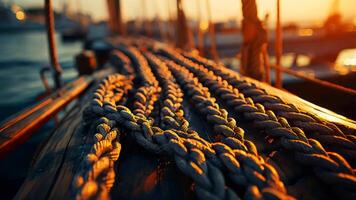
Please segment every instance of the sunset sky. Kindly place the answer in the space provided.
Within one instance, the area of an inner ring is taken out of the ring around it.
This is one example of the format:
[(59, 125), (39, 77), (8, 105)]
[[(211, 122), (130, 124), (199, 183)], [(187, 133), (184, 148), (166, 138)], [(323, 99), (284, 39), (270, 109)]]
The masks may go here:
[[(307, 24), (319, 22), (325, 19), (330, 11), (333, 0), (281, 0), (282, 20), (284, 22), (297, 22)], [(216, 21), (221, 21), (233, 18), (239, 20), (242, 18), (241, 9), (241, 0), (210, 0), (211, 4), (213, 19)], [(106, 0), (67, 0), (74, 11), (80, 4), (83, 10), (90, 13), (98, 20), (104, 19), (107, 17), (106, 8)], [(175, 0), (146, 0), (147, 8), (147, 17), (153, 17), (159, 10), (161, 18), (166, 18), (168, 15), (168, 6), (169, 4), (173, 12), (175, 8)], [(142, 12), (142, 0), (122, 0), (124, 11), (124, 19), (133, 19), (138, 17)], [(356, 7), (356, 0), (340, 0), (340, 9), (345, 19), (350, 20), (356, 19), (356, 13), (354, 10)], [(275, 14), (275, 8), (276, 0), (257, 0), (259, 15), (263, 17), (266, 13), (270, 13), (271, 20), (274, 20)], [(194, 18), (196, 17), (196, 0), (183, 0), (185, 9), (189, 17)], [(27, 6), (42, 5), (43, 0), (14, 0), (14, 2), (26, 7)], [(200, 0), (203, 20), (206, 18), (206, 0)], [(63, 0), (54, 0), (54, 3), (57, 9)]]

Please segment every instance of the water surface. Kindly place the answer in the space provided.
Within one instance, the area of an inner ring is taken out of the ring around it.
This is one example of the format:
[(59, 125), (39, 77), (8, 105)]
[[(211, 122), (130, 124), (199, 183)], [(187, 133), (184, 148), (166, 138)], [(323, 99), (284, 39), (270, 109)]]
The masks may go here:
[[(46, 32), (27, 32), (25, 33), (0, 33), (0, 122), (36, 102), (36, 97), (42, 92), (44, 92), (44, 87), (39, 76), (39, 72), (42, 67), (49, 64)], [(30, 137), (29, 140), (2, 158), (0, 158), (0, 199), (12, 199), (20, 187), (25, 178), (27, 173), (36, 154), (36, 150), (44, 139), (49, 136), (54, 126), (53, 119), (44, 126)], [(70, 43), (63, 43), (57, 34), (58, 53), (60, 62), (63, 69), (63, 81), (67, 82), (73, 79), (77, 76), (77, 72), (73, 67), (73, 56), (79, 52), (82, 46), (80, 42)], [(53, 85), (52, 78), (48, 81)]]
[[(44, 32), (29, 32), (25, 33), (0, 33), (0, 112), (0, 122), (22, 109), (35, 102), (36, 97), (42, 92), (44, 91), (44, 87), (39, 77), (39, 72), (42, 67), (49, 65), (48, 51), (46, 33)], [(66, 81), (70, 80), (77, 76), (76, 70), (73, 67), (73, 56), (80, 51), (82, 45), (80, 42), (70, 43), (63, 43), (60, 39), (59, 35), (57, 35), (58, 53), (60, 62), (63, 68), (63, 80)], [(48, 81), (52, 84), (52, 78)]]

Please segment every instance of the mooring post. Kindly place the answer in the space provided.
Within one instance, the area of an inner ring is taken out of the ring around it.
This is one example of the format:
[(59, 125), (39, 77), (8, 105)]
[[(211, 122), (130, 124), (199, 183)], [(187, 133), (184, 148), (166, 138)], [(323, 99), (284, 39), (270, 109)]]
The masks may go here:
[(62, 69), (58, 61), (56, 44), (55, 37), (54, 14), (53, 16), (53, 5), (52, 0), (45, 0), (45, 8), (46, 18), (47, 32), (48, 42), (50, 57), (51, 65), (54, 70), (54, 80), (55, 86), (57, 89), (61, 87), (61, 80), (60, 80), (62, 72)]

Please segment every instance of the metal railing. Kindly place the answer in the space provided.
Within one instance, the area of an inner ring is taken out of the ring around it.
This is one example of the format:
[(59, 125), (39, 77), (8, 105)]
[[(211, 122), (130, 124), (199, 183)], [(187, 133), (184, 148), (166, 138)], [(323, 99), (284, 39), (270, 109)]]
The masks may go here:
[[(284, 67), (281, 67), (279, 68), (280, 72), (296, 77), (300, 78), (313, 83), (326, 87), (337, 90), (343, 92), (353, 95), (356, 95), (356, 90), (351, 88), (350, 88), (340, 85), (334, 83), (319, 79), (308, 76), (301, 73)], [(271, 68), (276, 69), (278, 68), (274, 65), (271, 65)]]

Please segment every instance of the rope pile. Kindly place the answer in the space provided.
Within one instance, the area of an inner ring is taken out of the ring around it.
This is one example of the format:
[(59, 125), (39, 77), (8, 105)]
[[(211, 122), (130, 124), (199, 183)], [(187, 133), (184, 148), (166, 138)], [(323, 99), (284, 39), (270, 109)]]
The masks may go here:
[(241, 92), (246, 96), (251, 98), (254, 102), (262, 104), (267, 109), (271, 110), (278, 116), (286, 118), (290, 123), (292, 125), (303, 129), (308, 136), (321, 142), (325, 147), (342, 155), (346, 158), (350, 160), (350, 164), (354, 162), (356, 157), (356, 137), (355, 133), (345, 133), (333, 123), (325, 121), (314, 115), (301, 111), (293, 105), (285, 102), (280, 98), (269, 94), (263, 89), (243, 79), (236, 73), (222, 66), (218, 66), (204, 58), (196, 56), (188, 55), (186, 54), (190, 59), (212, 71), (217, 75), (222, 77), (230, 84)]
[[(221, 77), (216, 75), (210, 70), (187, 59), (180, 55), (171, 53), (170, 56), (193, 72), (198, 77), (201, 82), (213, 91), (215, 95), (222, 99), (226, 104), (232, 108), (232, 112), (242, 113), (246, 119), (252, 120), (255, 126), (273, 137), (284, 148), (290, 151), (294, 154), (296, 160), (304, 164), (309, 165), (314, 168), (314, 172), (320, 179), (346, 193), (351, 193), (356, 185), (356, 181), (353, 170), (347, 160), (337, 153), (331, 152), (326, 152), (321, 144), (316, 139), (308, 139), (302, 129), (296, 127), (292, 127), (289, 123), (289, 119), (282, 117), (277, 117), (273, 111), (265, 109), (263, 105), (259, 103), (255, 103), (252, 98), (245, 98), (243, 93), (240, 93), (238, 89), (233, 87), (225, 80)], [(302, 118), (295, 115), (297, 120), (301, 120)], [(273, 99), (266, 94), (266, 99)], [(313, 127), (318, 123), (310, 125)], [(259, 97), (263, 99), (263, 95)]]
[[(133, 141), (151, 154), (163, 155), (172, 160), (180, 171), (191, 180), (192, 190), (199, 199), (293, 199), (286, 187), (286, 181), (280, 178), (283, 171), (267, 162), (268, 157), (258, 150), (254, 142), (246, 137), (246, 131), (241, 128), (231, 114), (237, 114), (252, 122), (256, 129), (252, 134), (266, 134), (272, 142), (263, 141), (274, 147), (273, 151), (284, 151), (303, 168), (311, 169), (319, 179), (334, 187), (334, 191), (343, 192), (347, 195), (353, 195), (356, 187), (356, 179), (352, 167), (343, 156), (354, 159), (354, 135), (346, 134), (335, 125), (302, 112), (294, 106), (286, 103), (280, 98), (270, 95), (262, 89), (248, 82), (238, 75), (205, 59), (187, 53), (181, 54), (175, 50), (164, 47), (154, 48), (149, 45), (137, 48), (126, 43), (118, 45), (115, 58), (125, 76), (116, 74), (110, 76), (100, 84), (90, 105), (83, 113), (83, 125), (87, 130), (86, 135), (95, 139), (90, 142), (91, 149), (86, 155), (86, 161), (74, 180), (76, 199), (96, 199), (109, 198), (115, 179), (115, 163), (119, 158), (121, 148), (127, 148), (124, 144), (120, 144), (120, 138), (125, 137)], [(185, 111), (191, 107), (195, 109), (199, 118), (208, 126), (212, 128), (212, 134), (197, 132), (194, 123), (190, 124)], [(342, 149), (338, 153), (326, 151), (323, 146), (333, 149)], [(189, 105), (184, 107), (183, 101), (189, 101)], [(332, 138), (335, 143), (324, 141)], [(130, 69), (130, 64), (134, 69)], [(226, 105), (227, 109), (222, 108)]]
[[(187, 93), (189, 98), (192, 100), (192, 104), (197, 107), (198, 111), (204, 116), (209, 123), (213, 125), (213, 129), (216, 134), (222, 134), (223, 139), (218, 138), (217, 141), (227, 145), (225, 146), (216, 142), (214, 145), (224, 148), (224, 156), (230, 163), (226, 167), (228, 177), (236, 184), (239, 185), (247, 186), (258, 193), (262, 193), (259, 189), (263, 191), (273, 191), (282, 197), (285, 190), (283, 183), (279, 179), (278, 175), (273, 167), (264, 162), (263, 158), (259, 156), (256, 147), (251, 141), (244, 139), (243, 135), (245, 131), (236, 125), (236, 121), (228, 116), (227, 110), (220, 109), (220, 107), (211, 96), (207, 88), (203, 87), (193, 75), (186, 70), (182, 69), (171, 61), (168, 66), (176, 76), (179, 82)], [(231, 164), (235, 164), (232, 168)]]

